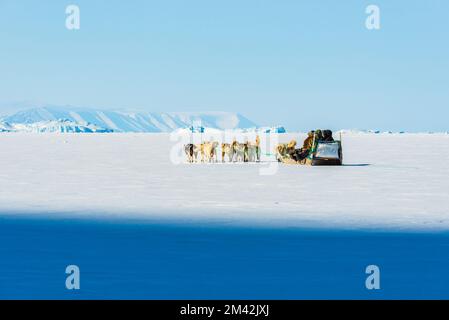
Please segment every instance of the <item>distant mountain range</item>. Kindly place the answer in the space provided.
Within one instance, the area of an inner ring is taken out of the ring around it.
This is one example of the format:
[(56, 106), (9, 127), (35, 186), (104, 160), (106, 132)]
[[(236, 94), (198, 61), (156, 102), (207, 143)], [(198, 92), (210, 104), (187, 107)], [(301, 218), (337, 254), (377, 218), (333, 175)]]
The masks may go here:
[(0, 122), (0, 132), (20, 132), (43, 133), (109, 133), (114, 131), (107, 128), (99, 127), (93, 124), (88, 123), (86, 124), (81, 124), (73, 122), (69, 120), (61, 120), (57, 120), (43, 121), (27, 124), (18, 123), (10, 124), (7, 122)]
[(223, 130), (228, 129), (241, 129), (258, 127), (255, 123), (240, 114), (227, 112), (194, 112), (196, 113), (176, 112), (157, 113), (151, 112), (111, 111), (85, 108), (63, 107), (40, 107), (17, 112), (17, 113), (0, 118), (0, 132), (11, 131), (42, 132), (171, 132), (177, 129), (193, 127), (203, 127)]

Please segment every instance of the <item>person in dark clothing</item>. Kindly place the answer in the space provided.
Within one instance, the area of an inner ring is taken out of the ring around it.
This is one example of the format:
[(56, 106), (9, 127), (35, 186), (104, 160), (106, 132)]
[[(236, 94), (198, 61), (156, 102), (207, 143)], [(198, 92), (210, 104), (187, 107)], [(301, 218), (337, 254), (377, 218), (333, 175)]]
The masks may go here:
[(321, 130), (319, 129), (315, 131), (315, 142), (322, 141), (323, 139), (323, 134)]
[(323, 137), (322, 141), (327, 142), (334, 142), (333, 136), (332, 135), (332, 131), (330, 130), (324, 130), (323, 133)]

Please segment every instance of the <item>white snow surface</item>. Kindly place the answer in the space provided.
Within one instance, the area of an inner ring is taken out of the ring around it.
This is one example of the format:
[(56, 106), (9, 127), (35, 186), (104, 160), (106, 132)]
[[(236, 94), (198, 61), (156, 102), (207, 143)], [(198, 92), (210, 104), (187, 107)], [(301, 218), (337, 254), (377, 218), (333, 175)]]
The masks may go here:
[[(161, 133), (97, 134), (82, 135), (70, 134), (46, 135), (27, 133), (1, 133), (0, 138), (0, 215), (36, 214), (61, 216), (79, 215), (87, 217), (102, 217), (150, 219), (172, 219), (183, 222), (198, 221), (209, 223), (274, 227), (303, 227), (387, 230), (449, 230), (449, 136), (444, 134), (398, 134), (384, 135), (347, 133), (343, 135), (344, 167), (312, 167), (280, 164), (275, 175), (260, 175), (260, 169), (274, 164), (269, 156), (265, 156), (262, 163), (173, 164), (169, 157), (176, 142), (170, 141), (170, 135)], [(303, 134), (280, 134), (281, 141), (304, 138)]]

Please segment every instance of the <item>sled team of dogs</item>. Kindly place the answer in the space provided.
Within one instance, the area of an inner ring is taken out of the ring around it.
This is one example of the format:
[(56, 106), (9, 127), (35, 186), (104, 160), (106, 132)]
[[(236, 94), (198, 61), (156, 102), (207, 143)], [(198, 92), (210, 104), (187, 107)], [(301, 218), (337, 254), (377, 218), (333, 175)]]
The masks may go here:
[[(260, 142), (258, 138), (256, 138), (256, 142), (250, 142), (240, 143), (235, 140), (231, 143), (221, 143), (221, 161), (225, 163), (226, 159), (229, 162), (260, 162)], [(189, 163), (198, 162), (218, 162), (218, 149), (219, 143), (215, 141), (209, 141), (199, 144), (188, 144), (183, 147)]]
[[(257, 137), (255, 142), (250, 142), (240, 143), (235, 140), (231, 143), (221, 143), (221, 162), (227, 162), (260, 162), (260, 139)], [(188, 144), (184, 146), (184, 149), (189, 163), (200, 162), (218, 162), (218, 149), (219, 143), (215, 141), (209, 141), (199, 144)], [(276, 146), (275, 151), (275, 155), (277, 160), (287, 157), (294, 151), (297, 144), (296, 140), (292, 140), (288, 143), (281, 143)]]

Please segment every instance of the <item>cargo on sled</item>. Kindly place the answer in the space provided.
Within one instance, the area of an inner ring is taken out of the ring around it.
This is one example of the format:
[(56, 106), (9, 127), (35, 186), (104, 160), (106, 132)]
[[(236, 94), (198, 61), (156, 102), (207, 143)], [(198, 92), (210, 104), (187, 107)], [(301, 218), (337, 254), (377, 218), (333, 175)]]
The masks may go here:
[(343, 157), (341, 141), (335, 141), (331, 142), (318, 142), (315, 150), (309, 155), (310, 159), (310, 164), (314, 166), (319, 166), (328, 165), (326, 166), (342, 165), (343, 161)]

